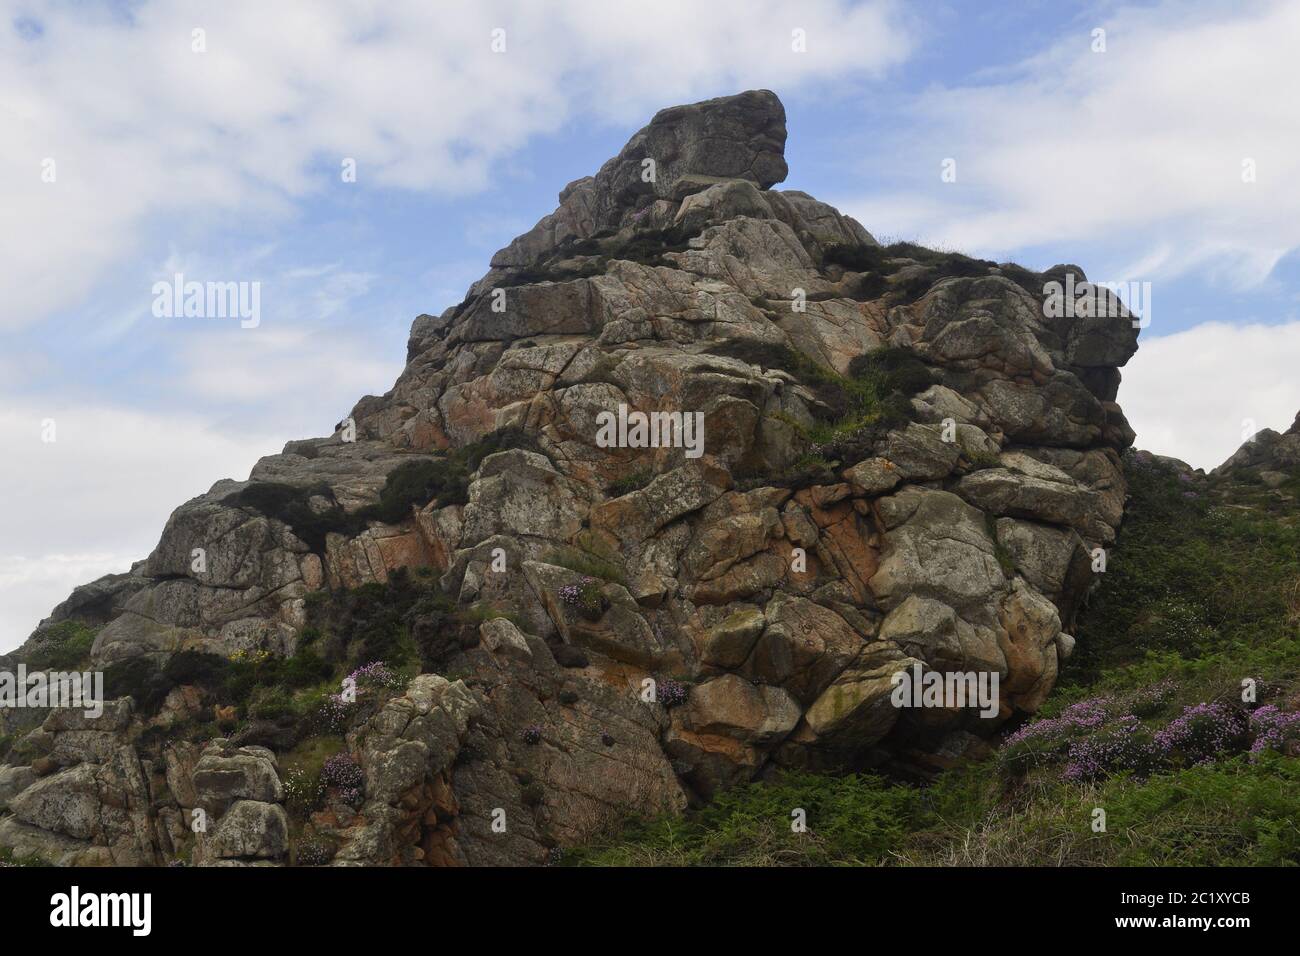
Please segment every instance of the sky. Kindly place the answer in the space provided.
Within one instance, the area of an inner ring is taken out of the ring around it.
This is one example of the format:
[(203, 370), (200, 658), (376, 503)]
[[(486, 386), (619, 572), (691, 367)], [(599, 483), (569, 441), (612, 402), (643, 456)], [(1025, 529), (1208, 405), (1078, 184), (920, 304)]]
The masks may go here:
[[(383, 394), (401, 370), (410, 321), (458, 302), (496, 250), (554, 209), (560, 188), (596, 169), (660, 108), (755, 87), (776, 90), (787, 106), (789, 179), (779, 188), (802, 189), (856, 217), (880, 240), (905, 239), (1038, 269), (1075, 262), (1095, 281), (1134, 283), (1149, 291), (1139, 354), (1126, 367), (1119, 399), (1144, 448), (1212, 469), (1257, 428), (1286, 429), (1300, 409), (1300, 62), (1300, 3), (914, 2), (803, 0), (488, 2), (245, 0), (0, 1), (0, 568), (0, 652), (16, 646), (75, 586), (148, 556), (172, 508), (296, 438), (327, 435), (363, 393)], [(183, 317), (159, 309), (154, 284), (180, 274), (190, 281), (258, 284), (258, 320)]]

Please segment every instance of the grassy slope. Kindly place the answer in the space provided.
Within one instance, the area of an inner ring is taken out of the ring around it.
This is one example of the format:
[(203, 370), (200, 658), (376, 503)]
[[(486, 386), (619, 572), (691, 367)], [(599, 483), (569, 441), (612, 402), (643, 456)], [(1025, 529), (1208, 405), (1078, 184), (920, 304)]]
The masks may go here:
[[(1271, 865), (1300, 863), (1300, 763), (1294, 756), (1299, 727), (1285, 731), (1282, 745), (1251, 756), (1251, 709), (1269, 703), (1295, 710), (1300, 666), (1297, 582), (1300, 578), (1300, 509), (1294, 501), (1248, 481), (1214, 485), (1203, 479), (1189, 481), (1131, 456), (1128, 463), (1132, 499), (1119, 544), (1078, 628), (1079, 645), (1041, 719), (1043, 732), (1009, 746), (985, 763), (950, 772), (923, 789), (864, 775), (837, 777), (789, 774), (775, 784), (740, 787), (685, 818), (633, 822), (606, 841), (571, 855), (571, 862), (600, 865), (902, 864), (907, 865)], [(1083, 751), (1104, 754), (1101, 770), (1067, 778), (1065, 768)], [(1179, 718), (1186, 706), (1216, 701), (1215, 720)], [(790, 822), (795, 807), (807, 811), (808, 833), (793, 834)], [(1241, 705), (1242, 678), (1257, 681), (1258, 701)], [(1105, 810), (1105, 832), (1093, 832), (1096, 809)], [(1118, 738), (1123, 748), (1096, 747)]]

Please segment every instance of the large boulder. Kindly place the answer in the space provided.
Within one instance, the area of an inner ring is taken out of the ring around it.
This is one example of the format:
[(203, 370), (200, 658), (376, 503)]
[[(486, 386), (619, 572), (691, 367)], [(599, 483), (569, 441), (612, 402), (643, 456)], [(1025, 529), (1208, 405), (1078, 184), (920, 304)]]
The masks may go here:
[[(193, 846), (199, 863), (281, 866), (300, 838), (341, 865), (512, 865), (543, 862), (633, 813), (659, 815), (788, 765), (838, 771), (967, 750), (965, 740), (1042, 706), (1073, 643), (1073, 619), (1093, 579), (1092, 555), (1115, 539), (1127, 494), (1120, 455), (1134, 437), (1117, 402), (1121, 366), (1135, 351), (1137, 330), (1128, 318), (1060, 310), (1055, 284), (1086, 281), (1074, 265), (1041, 272), (898, 244), (882, 248), (862, 225), (803, 192), (774, 189), (786, 176), (784, 107), (772, 92), (758, 90), (661, 111), (597, 172), (565, 186), (554, 211), (498, 253), (461, 303), (412, 323), (406, 367), (387, 393), (362, 397), (330, 437), (295, 441), (257, 463), (245, 481), (225, 480), (173, 511), (153, 552), (130, 572), (79, 588), (7, 663), (60, 658), (68, 620), (94, 627), (93, 667), (119, 665), (162, 698), (161, 710), (113, 703), (97, 721), (66, 711), (0, 719), (25, 763), (0, 772), (0, 844), (38, 850), (56, 862), (163, 862)], [(424, 669), (403, 686), (365, 687), (339, 735), (362, 780), (288, 828), (280, 768), (288, 749), (320, 728), (285, 716), (252, 719), (229, 740), (208, 742), (193, 731), (240, 715), (202, 682), (166, 688), (166, 666), (183, 651), (254, 660), (312, 649), (338, 667), (369, 664), (385, 634), (387, 664)], [(998, 675), (1002, 692), (995, 721), (952, 704), (903, 714), (889, 700), (895, 673), (910, 669)], [(1277, 485), (1299, 461), (1296, 424), (1284, 434), (1263, 432), (1224, 467)], [(189, 824), (198, 809), (212, 822), (199, 840)], [(646, 424), (608, 432), (610, 419)]]

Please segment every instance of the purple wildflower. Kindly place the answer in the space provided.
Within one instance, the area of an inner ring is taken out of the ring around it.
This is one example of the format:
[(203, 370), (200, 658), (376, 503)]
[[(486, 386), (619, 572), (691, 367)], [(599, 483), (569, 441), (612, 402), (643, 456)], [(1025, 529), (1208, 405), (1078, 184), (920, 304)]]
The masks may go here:
[(1156, 746), (1166, 757), (1178, 755), (1193, 763), (1202, 764), (1211, 762), (1218, 757), (1241, 751), (1246, 743), (1247, 723), (1240, 712), (1223, 704), (1211, 702), (1185, 707), (1183, 713), (1155, 735)]
[(1300, 712), (1283, 712), (1273, 705), (1266, 705), (1253, 712), (1250, 717), (1250, 728), (1254, 738), (1250, 751), (1253, 756), (1268, 750), (1275, 750), (1286, 752), (1289, 744), (1300, 742)]
[(1127, 715), (1101, 731), (1074, 741), (1069, 746), (1068, 761), (1062, 773), (1063, 779), (1077, 784), (1098, 780), (1110, 774), (1123, 771), (1147, 773), (1157, 765), (1159, 755), (1137, 717)]
[(668, 678), (659, 683), (657, 691), (658, 700), (666, 708), (672, 708), (685, 703), (689, 695), (689, 689), (678, 681)]
[(1053, 718), (1045, 718), (1025, 725), (1007, 738), (1006, 744), (1011, 745), (1023, 742), (1062, 737), (1074, 731), (1096, 728), (1104, 724), (1109, 716), (1109, 708), (1113, 702), (1109, 697), (1097, 697), (1081, 701), (1067, 707), (1060, 716)]
[(374, 661), (357, 668), (348, 676), (358, 686), (375, 686), (392, 689), (399, 686), (402, 682), (400, 676), (395, 673), (382, 661)]
[(364, 782), (364, 771), (349, 753), (339, 753), (328, 759), (322, 767), (321, 779), (327, 786), (348, 790), (359, 789)]

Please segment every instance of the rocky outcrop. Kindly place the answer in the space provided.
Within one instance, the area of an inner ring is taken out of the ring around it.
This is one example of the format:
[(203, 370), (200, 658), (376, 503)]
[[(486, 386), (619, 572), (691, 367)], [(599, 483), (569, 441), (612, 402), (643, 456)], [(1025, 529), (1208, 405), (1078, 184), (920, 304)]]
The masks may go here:
[(1260, 429), (1247, 439), (1235, 453), (1212, 473), (1215, 477), (1227, 477), (1238, 476), (1243, 473), (1252, 474), (1271, 487), (1280, 484), (1300, 466), (1300, 412), (1288, 430), (1281, 433), (1269, 428)]
[[(80, 588), (55, 614), (99, 624), (94, 662), (165, 661), (179, 652), (295, 654), (312, 600), (421, 568), (456, 605), (495, 612), (477, 633), (446, 639), (447, 659), (393, 692), (347, 730), (346, 749), (365, 784), (313, 811), (309, 829), (336, 863), (539, 863), (628, 813), (659, 814), (779, 767), (852, 768), (880, 763), (902, 748), (964, 750), (959, 742), (1038, 708), (1052, 688), (1079, 601), (1091, 582), (1090, 556), (1113, 541), (1126, 494), (1119, 456), (1133, 438), (1116, 401), (1120, 367), (1137, 348), (1131, 320), (1065, 317), (1046, 305), (1046, 283), (1080, 269), (1065, 265), (1043, 273), (905, 246), (881, 247), (860, 224), (802, 192), (773, 189), (786, 175), (784, 110), (773, 93), (756, 91), (663, 111), (594, 175), (566, 186), (555, 211), (500, 252), (461, 304), (412, 325), (407, 366), (388, 394), (363, 398), (330, 438), (300, 441), (176, 509), (154, 553), (130, 573)], [(76, 743), (85, 762), (33, 782), (18, 764), (0, 770), (0, 843), (17, 846), (33, 832), (161, 861), (188, 839), (185, 811), (205, 808), (212, 824), (194, 851), (199, 862), (280, 863), (293, 858), (275, 753), (225, 742), (197, 755), (174, 741), (165, 752), (168, 795), (135, 830), (129, 796), (119, 817), (96, 816), (94, 793), (139, 789), (129, 744)], [(1001, 689), (992, 718), (967, 705), (914, 712), (891, 701), (895, 674), (913, 669), (998, 676)], [(126, 845), (153, 826), (148, 853)]]

